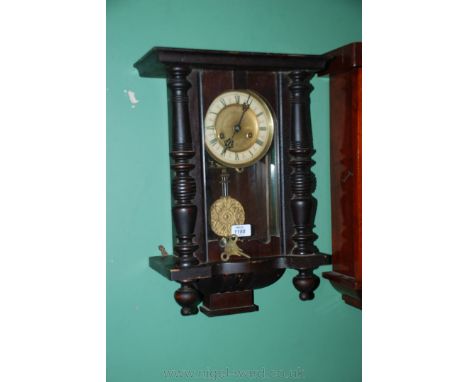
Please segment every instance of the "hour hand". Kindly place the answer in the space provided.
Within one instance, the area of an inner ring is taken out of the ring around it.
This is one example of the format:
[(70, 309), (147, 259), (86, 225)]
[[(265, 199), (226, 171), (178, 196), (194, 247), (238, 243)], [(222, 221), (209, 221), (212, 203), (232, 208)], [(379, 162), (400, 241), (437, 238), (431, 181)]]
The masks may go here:
[(225, 141), (223, 150), (221, 154), (224, 154), (227, 150), (228, 149), (233, 147), (234, 141), (233, 142), (232, 138), (227, 138), (229, 139), (225, 139), (227, 140)]

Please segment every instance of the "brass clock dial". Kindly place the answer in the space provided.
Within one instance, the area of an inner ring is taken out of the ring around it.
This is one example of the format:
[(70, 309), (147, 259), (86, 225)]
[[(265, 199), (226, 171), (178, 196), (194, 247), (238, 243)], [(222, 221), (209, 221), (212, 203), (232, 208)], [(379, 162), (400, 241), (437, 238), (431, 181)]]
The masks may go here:
[(262, 158), (268, 151), (272, 142), (274, 131), (274, 120), (272, 112), (265, 100), (258, 94), (250, 90), (235, 90), (225, 92), (216, 97), (207, 110), (204, 123), (205, 145), (207, 150), (211, 157), (224, 166), (234, 168), (241, 168), (249, 166)]

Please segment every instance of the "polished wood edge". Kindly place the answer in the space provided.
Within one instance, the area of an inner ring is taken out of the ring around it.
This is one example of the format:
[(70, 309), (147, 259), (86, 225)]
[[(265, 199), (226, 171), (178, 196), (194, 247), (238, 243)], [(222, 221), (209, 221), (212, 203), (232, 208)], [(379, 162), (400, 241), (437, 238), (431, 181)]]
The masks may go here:
[(327, 59), (329, 63), (326, 69), (318, 73), (319, 76), (329, 75), (333, 75), (345, 72), (353, 69), (362, 67), (362, 42), (355, 42), (350, 44), (346, 45), (324, 54)]
[(154, 256), (149, 258), (149, 266), (154, 270), (169, 280), (181, 282), (185, 282), (209, 278), (213, 276), (242, 273), (260, 273), (265, 270), (290, 268), (299, 270), (308, 269), (314, 269), (320, 266), (331, 264), (331, 256), (327, 254), (317, 253), (318, 254), (259, 257), (252, 259), (224, 262), (220, 262), (200, 264), (180, 269), (177, 265), (177, 258), (174, 256)]
[(154, 47), (149, 51), (133, 65), (138, 70), (140, 77), (148, 77), (165, 78), (167, 67), (176, 66), (183, 66), (202, 69), (244, 70), (282, 71), (301, 70), (316, 72), (324, 70), (328, 62), (328, 58), (323, 55), (287, 54), (228, 51), (175, 48), (159, 47)]
[(285, 268), (290, 268), (299, 270), (304, 269), (314, 269), (320, 266), (326, 265), (330, 265), (332, 263), (332, 259), (331, 255), (326, 254), (322, 253), (316, 253), (318, 254), (304, 255), (292, 255), (284, 256), (284, 260), (286, 265)]
[(325, 272), (322, 274), (324, 278), (331, 280), (329, 281), (334, 281), (339, 282), (344, 286), (350, 289), (357, 290), (359, 289), (359, 286), (355, 278), (344, 274), (332, 271), (328, 272)]
[(362, 310), (362, 300), (360, 299), (354, 298), (350, 296), (346, 295), (342, 295), (342, 297), (345, 303), (358, 309)]
[(252, 305), (240, 307), (225, 308), (217, 309), (210, 309), (204, 306), (205, 305), (200, 306), (200, 311), (209, 317), (214, 317), (228, 315), (233, 314), (253, 312), (258, 311), (259, 309), (258, 305), (254, 304)]
[(155, 256), (149, 258), (149, 264), (151, 268), (159, 273), (163, 276), (172, 281), (191, 281), (206, 278), (210, 278), (212, 274), (211, 267), (209, 264), (201, 264), (184, 268), (179, 268), (177, 264), (177, 256)]
[(338, 272), (331, 271), (329, 272), (325, 272), (321, 275), (330, 281), (332, 285), (337, 291), (341, 293), (344, 301), (348, 304), (357, 308), (362, 309), (362, 286), (355, 278)]

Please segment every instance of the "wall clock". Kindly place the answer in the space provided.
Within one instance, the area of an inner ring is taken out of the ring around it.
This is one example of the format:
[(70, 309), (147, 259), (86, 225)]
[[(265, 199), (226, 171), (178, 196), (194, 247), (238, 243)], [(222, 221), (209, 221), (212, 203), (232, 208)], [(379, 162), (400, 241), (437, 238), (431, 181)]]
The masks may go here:
[(315, 243), (314, 223), (317, 201), (312, 195), (316, 186), (315, 176), (311, 170), (314, 166), (310, 110), (311, 77), (327, 68), (330, 58), (324, 55), (295, 55), (199, 50), (157, 47), (152, 49), (135, 64), (141, 77), (166, 78), (169, 94), (172, 171), (172, 219), (174, 235), (173, 254), (150, 257), (150, 266), (165, 277), (180, 284), (174, 295), (183, 315), (196, 314), (199, 309), (209, 317), (258, 310), (252, 291), (275, 283), (288, 268), (298, 270), (293, 282), (301, 300), (312, 300), (320, 279), (313, 272), (317, 267), (330, 263), (330, 256), (320, 252)]
[(330, 139), (332, 234), (332, 248), (333, 270), (323, 274), (342, 295), (343, 300), (348, 304), (357, 308), (362, 309), (362, 249), (361, 230), (362, 224), (361, 171), (361, 86), (362, 48), (361, 43), (353, 43), (328, 53), (327, 56), (333, 59), (325, 71), (319, 74), (330, 76)]

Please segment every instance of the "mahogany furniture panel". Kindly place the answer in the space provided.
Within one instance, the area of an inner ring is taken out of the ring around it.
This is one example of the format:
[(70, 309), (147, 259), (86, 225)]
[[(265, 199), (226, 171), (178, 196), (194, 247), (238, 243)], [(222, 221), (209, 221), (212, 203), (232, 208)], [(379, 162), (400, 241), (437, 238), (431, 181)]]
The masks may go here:
[(332, 228), (332, 257), (333, 271), (322, 273), (342, 295), (345, 302), (362, 310), (362, 240), (361, 229), (362, 225), (361, 164), (361, 85), (362, 72), (361, 43), (353, 43), (325, 54), (330, 60), (330, 66), (319, 75), (329, 75), (330, 79), (330, 153)]

